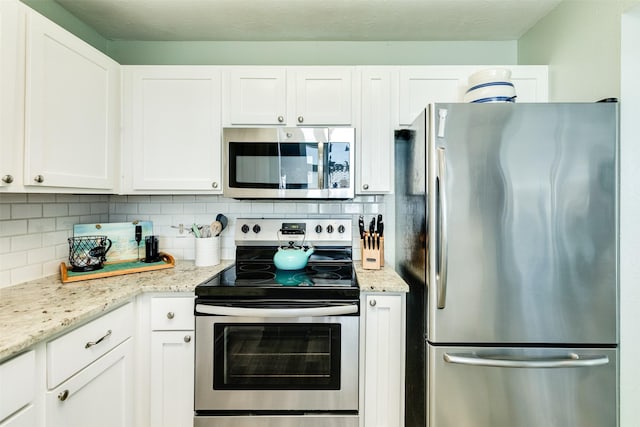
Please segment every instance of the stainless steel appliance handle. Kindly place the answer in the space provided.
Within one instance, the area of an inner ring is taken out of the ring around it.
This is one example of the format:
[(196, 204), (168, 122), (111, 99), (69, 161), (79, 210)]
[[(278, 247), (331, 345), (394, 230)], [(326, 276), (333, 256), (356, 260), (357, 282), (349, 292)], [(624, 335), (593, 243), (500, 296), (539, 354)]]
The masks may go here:
[(195, 309), (197, 313), (214, 315), (244, 317), (309, 317), (330, 316), (352, 314), (358, 312), (358, 305), (330, 306), (326, 307), (273, 309), (265, 308), (252, 308), (236, 307), (196, 304)]
[(318, 146), (318, 188), (320, 189), (324, 189), (324, 160), (325, 162), (324, 155), (324, 143), (319, 141)]
[(438, 185), (439, 210), (438, 214), (439, 222), (438, 239), (439, 237), (439, 268), (436, 273), (437, 291), (437, 309), (444, 309), (446, 304), (447, 276), (447, 255), (448, 251), (447, 244), (447, 202), (445, 189), (446, 185), (446, 165), (445, 150), (442, 146), (437, 149), (438, 172), (439, 186)]
[(554, 358), (547, 359), (535, 358), (522, 358), (516, 359), (511, 357), (503, 359), (496, 357), (483, 357), (472, 354), (454, 354), (444, 353), (443, 358), (445, 362), (455, 364), (491, 367), (514, 368), (558, 368), (581, 367), (589, 367), (609, 364), (609, 358), (605, 355), (579, 355), (575, 353), (568, 354), (566, 358), (562, 359)]

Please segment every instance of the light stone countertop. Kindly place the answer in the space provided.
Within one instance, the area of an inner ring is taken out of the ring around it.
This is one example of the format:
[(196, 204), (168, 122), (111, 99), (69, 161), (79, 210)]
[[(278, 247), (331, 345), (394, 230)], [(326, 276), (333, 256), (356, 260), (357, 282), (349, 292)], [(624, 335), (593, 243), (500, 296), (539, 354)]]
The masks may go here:
[[(129, 301), (136, 296), (145, 292), (193, 292), (195, 286), (233, 264), (229, 259), (214, 267), (196, 267), (192, 261), (178, 261), (174, 268), (130, 274), (105, 278), (66, 283), (61, 283), (59, 275), (48, 276), (40, 279), (0, 289), (0, 362), (42, 341), (50, 339), (86, 322)], [(363, 270), (360, 262), (354, 263), (361, 290), (369, 292), (408, 292), (408, 285), (390, 268), (386, 267), (380, 270)]]

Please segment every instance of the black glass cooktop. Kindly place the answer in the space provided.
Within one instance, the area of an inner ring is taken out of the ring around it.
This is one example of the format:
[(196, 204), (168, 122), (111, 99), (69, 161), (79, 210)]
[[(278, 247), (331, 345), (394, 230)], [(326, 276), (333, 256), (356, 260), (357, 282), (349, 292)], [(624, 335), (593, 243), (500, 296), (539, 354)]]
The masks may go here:
[(299, 270), (281, 270), (276, 268), (272, 261), (274, 250), (267, 250), (256, 248), (252, 248), (244, 253), (237, 253), (237, 260), (236, 264), (197, 286), (195, 291), (198, 298), (217, 297), (295, 298), (302, 299), (312, 298), (317, 299), (351, 298), (359, 296), (359, 290), (351, 259), (351, 251), (317, 250), (312, 254), (306, 267)]

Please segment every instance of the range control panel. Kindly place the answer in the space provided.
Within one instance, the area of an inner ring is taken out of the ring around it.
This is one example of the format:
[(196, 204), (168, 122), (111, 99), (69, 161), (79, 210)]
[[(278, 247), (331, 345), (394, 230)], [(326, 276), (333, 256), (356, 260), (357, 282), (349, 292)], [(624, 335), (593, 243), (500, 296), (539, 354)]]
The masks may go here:
[(297, 244), (312, 245), (339, 245), (343, 246), (351, 244), (352, 236), (352, 220), (348, 218), (332, 219), (305, 219), (239, 218), (236, 223), (235, 238), (236, 245), (285, 245), (292, 241)]

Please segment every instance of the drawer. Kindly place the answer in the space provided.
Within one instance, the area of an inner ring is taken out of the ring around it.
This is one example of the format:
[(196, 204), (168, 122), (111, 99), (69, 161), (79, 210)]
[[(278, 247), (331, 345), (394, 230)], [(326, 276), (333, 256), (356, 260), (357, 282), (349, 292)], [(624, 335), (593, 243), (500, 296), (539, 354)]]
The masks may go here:
[(30, 351), (0, 364), (0, 422), (20, 409), (26, 406), (34, 400), (35, 394), (35, 376), (36, 370), (35, 351)]
[(152, 330), (194, 330), (194, 296), (184, 297), (155, 297), (151, 298), (151, 326)]
[(28, 406), (6, 420), (4, 421), (0, 421), (0, 427), (32, 427), (37, 426), (37, 413), (36, 408), (32, 405)]
[(133, 303), (128, 304), (110, 312), (58, 338), (47, 343), (47, 384), (49, 389), (54, 388), (87, 365), (91, 363), (113, 348), (134, 334), (134, 326)]

